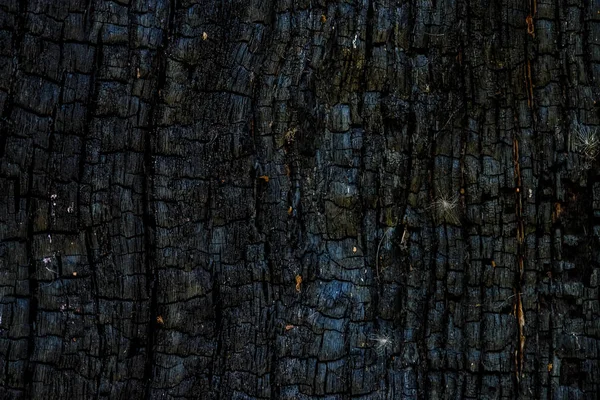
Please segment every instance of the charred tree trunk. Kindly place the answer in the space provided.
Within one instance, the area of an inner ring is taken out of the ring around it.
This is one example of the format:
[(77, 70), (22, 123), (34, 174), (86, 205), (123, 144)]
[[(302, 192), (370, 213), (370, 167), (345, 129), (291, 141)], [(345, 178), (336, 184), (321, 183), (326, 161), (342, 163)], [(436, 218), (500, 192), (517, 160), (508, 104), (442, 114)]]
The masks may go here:
[(600, 169), (600, 86), (600, 4), (595, 1), (452, 0), (218, 1), (168, 0), (2, 0), (0, 10), (0, 399), (268, 399), (339, 398), (388, 399), (464, 398), (595, 399), (600, 395)]

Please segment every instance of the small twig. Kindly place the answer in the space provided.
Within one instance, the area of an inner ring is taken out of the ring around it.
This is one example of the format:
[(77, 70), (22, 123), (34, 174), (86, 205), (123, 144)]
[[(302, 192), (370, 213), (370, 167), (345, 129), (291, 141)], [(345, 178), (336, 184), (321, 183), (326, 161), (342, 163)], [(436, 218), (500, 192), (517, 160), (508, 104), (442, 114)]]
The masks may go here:
[(445, 124), (442, 127), (442, 128), (437, 131), (434, 135), (434, 139), (437, 139), (438, 134), (446, 128), (446, 127), (450, 122), (456, 113), (459, 111), (460, 107), (458, 108), (452, 112)]
[(406, 225), (404, 228), (403, 234), (401, 240), (401, 245), (403, 249), (406, 249), (407, 247), (408, 235), (408, 230)]
[[(500, 308), (505, 305), (506, 305), (508, 300), (518, 295), (516, 294), (512, 294), (514, 295), (509, 296), (505, 299), (501, 301), (500, 300), (500, 304), (495, 306), (494, 308), (496, 309)], [(518, 293), (519, 295), (522, 293)]]
[(56, 275), (58, 275), (58, 272), (55, 271), (46, 266), (45, 269), (52, 273)]
[(381, 245), (383, 241), (389, 232), (393, 227), (388, 227), (386, 231), (382, 237), (380, 241), (377, 249), (376, 258), (376, 266), (377, 280), (380, 281), (379, 268), (379, 254)]

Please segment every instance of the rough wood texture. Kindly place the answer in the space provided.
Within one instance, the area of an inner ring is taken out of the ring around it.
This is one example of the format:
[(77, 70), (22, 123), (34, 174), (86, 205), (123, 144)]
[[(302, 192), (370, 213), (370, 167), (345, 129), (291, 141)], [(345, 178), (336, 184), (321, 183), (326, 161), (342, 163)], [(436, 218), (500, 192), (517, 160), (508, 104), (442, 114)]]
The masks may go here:
[(0, 0), (0, 399), (395, 399), (458, 398), (597, 399), (600, 394), (600, 245), (600, 112), (600, 5), (597, 1), (485, 0), (282, 0), (200, 1), (184, 0)]

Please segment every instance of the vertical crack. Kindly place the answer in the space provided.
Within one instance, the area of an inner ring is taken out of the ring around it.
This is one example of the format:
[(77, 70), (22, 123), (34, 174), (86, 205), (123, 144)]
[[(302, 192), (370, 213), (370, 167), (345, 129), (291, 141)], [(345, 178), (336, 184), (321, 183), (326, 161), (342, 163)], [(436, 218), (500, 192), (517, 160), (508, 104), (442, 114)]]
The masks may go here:
[(515, 211), (517, 222), (517, 231), (516, 236), (517, 242), (518, 274), (515, 292), (515, 314), (517, 318), (519, 336), (518, 337), (518, 346), (515, 352), (516, 377), (518, 382), (523, 375), (524, 353), (525, 338), (524, 329), (525, 320), (521, 295), (523, 282), (524, 254), (524, 229), (522, 199), (522, 185), (519, 160), (519, 143), (516, 133), (513, 139), (514, 174), (515, 178)]
[(145, 256), (146, 289), (150, 299), (150, 306), (149, 319), (147, 327), (146, 359), (144, 369), (145, 399), (151, 398), (152, 384), (154, 373), (154, 349), (156, 337), (158, 310), (157, 294), (159, 286), (159, 278), (156, 260), (156, 223), (155, 210), (153, 206), (153, 195), (155, 170), (154, 161), (154, 143), (157, 133), (156, 120), (161, 97), (161, 92), (165, 85), (169, 42), (174, 29), (174, 21), (176, 5), (176, 0), (169, 1), (168, 22), (167, 28), (163, 32), (162, 42), (157, 51), (157, 57), (158, 69), (157, 82), (149, 113), (150, 117), (149, 125), (144, 138), (144, 177), (142, 185), (143, 199), (144, 252)]
[[(515, 289), (515, 298), (514, 311), (517, 322), (518, 330), (517, 347), (515, 351), (515, 373), (517, 382), (519, 382), (523, 376), (524, 359), (525, 351), (525, 318), (523, 306), (522, 295), (524, 281), (523, 277), (524, 271), (524, 261), (526, 252), (523, 210), (523, 187), (520, 166), (519, 140), (518, 136), (519, 122), (515, 116), (515, 131), (513, 139), (514, 182), (515, 190), (515, 212), (517, 224), (516, 238), (517, 244), (517, 273)], [(529, 5), (529, 14), (526, 19), (527, 27), (525, 41), (525, 77), (527, 93), (528, 110), (533, 110), (535, 106), (533, 87), (532, 70), (529, 48), (531, 41), (535, 36), (534, 20), (537, 9), (537, 5), (535, 0), (530, 0)], [(535, 133), (536, 122), (535, 113), (532, 113), (533, 129)]]
[[(94, 257), (92, 242), (92, 228), (88, 227), (85, 231), (85, 246), (88, 265), (90, 266), (91, 274), (92, 291), (95, 295), (93, 296), (94, 300), (94, 309), (98, 339), (98, 353), (101, 360), (104, 352), (104, 342), (105, 332), (104, 325), (101, 320), (100, 317), (101, 312), (99, 304), (99, 288), (98, 283), (97, 268)], [(100, 364), (100, 369), (96, 377), (96, 391), (95, 398), (98, 400), (101, 386), (102, 378), (105, 369), (105, 365), (102, 361)]]
[(28, 169), (28, 191), (26, 199), (27, 230), (26, 243), (26, 252), (28, 261), (29, 301), (28, 317), (29, 331), (27, 351), (27, 372), (24, 380), (26, 393), (26, 397), (33, 398), (33, 386), (34, 364), (32, 361), (35, 347), (36, 329), (36, 323), (38, 311), (38, 300), (37, 296), (39, 288), (39, 283), (37, 277), (36, 261), (33, 254), (34, 215), (33, 205), (35, 201), (32, 194), (33, 180), (33, 159)]

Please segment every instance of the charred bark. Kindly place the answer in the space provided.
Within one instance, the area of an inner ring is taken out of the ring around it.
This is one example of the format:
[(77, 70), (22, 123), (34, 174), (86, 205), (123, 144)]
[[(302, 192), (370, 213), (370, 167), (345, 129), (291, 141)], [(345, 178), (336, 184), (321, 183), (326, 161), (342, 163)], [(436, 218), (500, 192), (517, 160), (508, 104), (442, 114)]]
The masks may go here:
[(3, 0), (0, 11), (0, 399), (134, 399), (469, 398), (594, 399), (599, 397), (600, 128), (600, 8), (596, 2), (565, 0), (547, 2), (512, 0), (291, 1), (93, 0), (83, 1)]

